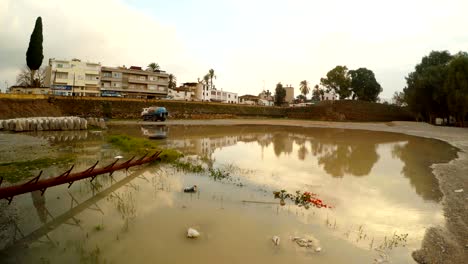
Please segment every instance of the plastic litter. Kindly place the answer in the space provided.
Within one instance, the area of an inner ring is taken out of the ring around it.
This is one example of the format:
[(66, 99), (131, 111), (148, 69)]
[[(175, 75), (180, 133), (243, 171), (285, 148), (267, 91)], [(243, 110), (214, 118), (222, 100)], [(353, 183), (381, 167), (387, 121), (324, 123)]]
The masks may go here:
[(189, 228), (187, 232), (187, 237), (190, 238), (196, 238), (200, 236), (200, 233), (196, 230), (192, 228)]
[(113, 157), (116, 159), (122, 159), (124, 157), (120, 155)]
[(322, 250), (322, 249), (319, 245), (319, 243), (317, 239), (313, 238), (309, 238), (293, 237), (292, 240), (294, 243), (295, 241), (297, 245), (301, 247), (312, 248), (314, 248), (315, 252), (321, 252)]
[(277, 247), (280, 243), (280, 237), (275, 235), (275, 236), (272, 237), (273, 244), (274, 243)]
[(461, 189), (456, 189), (458, 190), (454, 190), (454, 192), (459, 193), (463, 192), (465, 190)]
[(184, 192), (190, 193), (194, 193), (198, 191), (198, 189), (197, 185), (193, 185), (192, 187), (186, 187), (184, 188)]

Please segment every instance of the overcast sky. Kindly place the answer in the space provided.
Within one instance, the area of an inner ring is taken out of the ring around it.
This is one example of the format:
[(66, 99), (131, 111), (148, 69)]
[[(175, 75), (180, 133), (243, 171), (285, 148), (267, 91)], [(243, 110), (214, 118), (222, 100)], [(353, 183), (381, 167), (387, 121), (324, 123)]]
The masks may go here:
[(154, 61), (163, 69), (177, 76), (178, 82), (196, 81), (198, 77), (202, 78), (211, 67), (216, 70), (215, 87), (241, 94), (258, 94), (263, 88), (273, 90), (277, 82), (294, 85), (297, 96), (299, 82), (305, 79), (314, 85), (331, 69), (337, 65), (346, 65), (350, 69), (364, 67), (373, 70), (383, 89), (382, 98), (391, 98), (392, 94), (405, 86), (405, 77), (423, 57), (433, 50), (468, 51), (468, 0), (397, 0), (387, 1), (365, 0), (342, 1), (336, 0), (319, 1), (309, 0), (201, 0), (197, 1), (181, 0), (163, 1), (139, 0), (0, 0), (0, 87), (4, 90), (6, 83), (13, 85), (19, 69), (25, 65), (25, 54), (36, 17), (41, 16), (43, 20), (44, 56), (43, 65), (47, 65), (49, 58), (69, 59), (74, 58), (101, 63), (106, 66), (129, 65), (145, 66)]

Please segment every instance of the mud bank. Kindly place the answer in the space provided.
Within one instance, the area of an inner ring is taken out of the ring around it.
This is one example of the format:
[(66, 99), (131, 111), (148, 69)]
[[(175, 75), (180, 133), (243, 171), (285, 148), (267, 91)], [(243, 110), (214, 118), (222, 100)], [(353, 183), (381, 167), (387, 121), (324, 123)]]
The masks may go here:
[[(438, 180), (440, 188), (444, 196), (442, 202), (446, 219), (446, 225), (432, 227), (427, 230), (421, 248), (413, 253), (413, 258), (420, 263), (466, 263), (468, 259), (468, 146), (468, 129), (464, 128), (444, 127), (433, 126), (425, 123), (407, 122), (372, 123), (351, 123), (296, 120), (260, 119), (233, 119), (229, 120), (171, 120), (163, 124), (170, 125), (273, 125), (307, 127), (318, 127), (380, 131), (392, 132), (442, 140), (459, 149), (458, 158), (444, 164), (433, 164), (432, 169)], [(108, 125), (125, 125), (156, 124), (151, 122), (127, 121), (112, 121)], [(464, 192), (453, 192), (462, 188)]]

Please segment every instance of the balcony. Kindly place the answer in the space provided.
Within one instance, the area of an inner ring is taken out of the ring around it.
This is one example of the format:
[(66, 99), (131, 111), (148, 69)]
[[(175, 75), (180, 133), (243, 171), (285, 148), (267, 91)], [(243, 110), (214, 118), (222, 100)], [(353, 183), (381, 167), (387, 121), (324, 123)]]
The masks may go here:
[(132, 89), (125, 87), (101, 87), (101, 90), (106, 91), (112, 91), (127, 92), (144, 93), (157, 94), (161, 94), (165, 95), (167, 94), (167, 90), (159, 91), (161, 90), (157, 90), (139, 89)]
[(150, 82), (152, 82), (145, 78), (146, 79), (142, 79), (134, 77), (129, 77), (128, 80), (129, 83), (133, 83), (146, 84)]
[(103, 81), (120, 82), (122, 81), (122, 78), (115, 78), (111, 76), (106, 76), (103, 75), (99, 78)]

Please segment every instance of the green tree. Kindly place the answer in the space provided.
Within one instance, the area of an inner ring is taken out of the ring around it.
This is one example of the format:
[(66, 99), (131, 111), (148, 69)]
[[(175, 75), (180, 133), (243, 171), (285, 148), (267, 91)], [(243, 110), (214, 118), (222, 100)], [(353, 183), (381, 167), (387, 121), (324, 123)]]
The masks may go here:
[(310, 91), (310, 88), (307, 81), (305, 80), (304, 80), (300, 82), (300, 86), (299, 88), (301, 92), (304, 95), (305, 99), (307, 95)]
[(157, 63), (153, 62), (151, 63), (147, 66), (147, 70), (153, 71), (154, 72), (158, 70), (160, 70), (160, 66)]
[(347, 98), (352, 94), (350, 89), (351, 85), (351, 79), (350, 75), (346, 66), (337, 66), (328, 72), (326, 78), (321, 78), (321, 84), (329, 91), (333, 90), (337, 94), (339, 95), (339, 99), (342, 100)]
[(209, 83), (210, 78), (209, 74), (206, 74), (203, 79), (205, 84), (208, 89), (209, 87), (209, 85), (210, 81)]
[(280, 82), (276, 85), (275, 94), (275, 105), (279, 106), (283, 104), (285, 101), (286, 93), (286, 89), (284, 89), (282, 84)]
[(172, 89), (176, 88), (176, 83), (177, 79), (176, 78), (173, 74), (169, 74), (169, 78), (168, 76), (169, 79), (168, 88)]
[(350, 70), (349, 73), (351, 77), (351, 89), (353, 92), (353, 99), (356, 99), (364, 101), (376, 102), (378, 98), (378, 95), (383, 91), (380, 85), (377, 81), (374, 74), (371, 70), (364, 68), (360, 68), (356, 70)]
[(447, 78), (448, 66), (453, 57), (448, 51), (433, 51), (427, 56), (423, 57), (420, 63), (415, 66), (415, 71), (408, 74), (406, 78), (407, 85), (404, 89), (404, 98), (410, 109), (420, 117), (432, 123), (434, 122), (436, 116), (449, 117), (447, 101), (448, 91), (443, 87)]
[(312, 93), (312, 100), (316, 101), (320, 101), (322, 98), (324, 94), (324, 91), (321, 89), (320, 89), (319, 85), (315, 85), (314, 88), (313, 92)]
[(296, 100), (299, 102), (304, 102), (308, 99), (304, 96), (306, 95), (300, 94), (297, 96), (296, 95)]
[(447, 94), (448, 107), (451, 115), (454, 116), (461, 126), (464, 126), (464, 121), (467, 115), (468, 111), (468, 55), (465, 53), (458, 53), (448, 66), (448, 71), (444, 89)]
[(210, 69), (208, 74), (210, 79), (211, 86), (212, 90), (214, 88), (213, 83), (213, 78), (217, 79), (216, 78), (216, 77), (215, 73), (213, 69)]
[(34, 29), (31, 35), (29, 45), (26, 54), (26, 59), (27, 65), (31, 71), (31, 79), (32, 81), (31, 86), (35, 86), (36, 82), (34, 77), (36, 72), (40, 67), (44, 58), (43, 53), (43, 47), (42, 20), (40, 16), (36, 20)]

